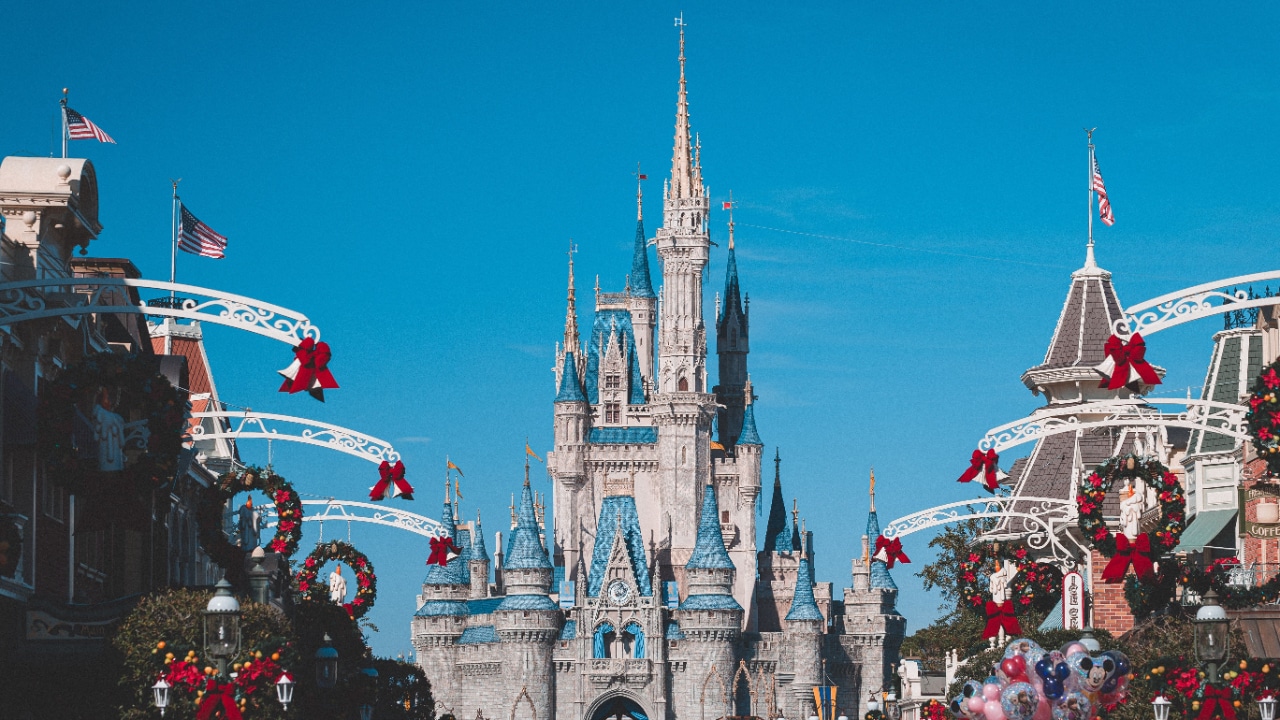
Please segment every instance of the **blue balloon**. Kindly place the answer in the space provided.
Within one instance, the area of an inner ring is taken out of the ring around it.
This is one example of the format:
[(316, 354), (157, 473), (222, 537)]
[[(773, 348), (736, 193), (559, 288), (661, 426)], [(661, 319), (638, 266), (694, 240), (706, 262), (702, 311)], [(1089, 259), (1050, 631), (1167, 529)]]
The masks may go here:
[(1045, 679), (1052, 678), (1053, 666), (1050, 660), (1046, 657), (1041, 659), (1035, 663), (1035, 671), (1041, 678)]
[(1062, 681), (1052, 677), (1044, 679), (1043, 686), (1043, 692), (1046, 698), (1055, 701), (1061, 699), (1065, 692), (1064, 686)]

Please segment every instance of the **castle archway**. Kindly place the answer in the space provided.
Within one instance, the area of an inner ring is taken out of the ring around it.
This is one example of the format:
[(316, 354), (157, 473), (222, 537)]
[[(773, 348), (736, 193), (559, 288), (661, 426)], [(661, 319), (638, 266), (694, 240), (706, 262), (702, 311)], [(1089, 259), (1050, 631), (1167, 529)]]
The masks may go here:
[(642, 707), (638, 700), (628, 695), (615, 693), (601, 697), (589, 709), (584, 720), (650, 720), (651, 716), (649, 712)]

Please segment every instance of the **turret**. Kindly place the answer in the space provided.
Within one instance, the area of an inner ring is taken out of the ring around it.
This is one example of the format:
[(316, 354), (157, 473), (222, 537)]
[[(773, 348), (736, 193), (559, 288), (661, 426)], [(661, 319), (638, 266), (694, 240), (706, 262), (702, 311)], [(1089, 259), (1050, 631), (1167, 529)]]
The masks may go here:
[(803, 716), (803, 711), (811, 697), (812, 688), (822, 683), (822, 637), (825, 622), (814, 596), (812, 570), (809, 557), (803, 553), (799, 563), (790, 609), (785, 618), (784, 642), (791, 650), (791, 672), (795, 674), (792, 688), (795, 705), (787, 711), (796, 716)]
[(572, 521), (576, 495), (586, 479), (585, 458), (591, 423), (591, 411), (582, 381), (582, 373), (585, 366), (578, 336), (572, 253), (570, 249), (568, 292), (563, 355), (559, 358), (557, 377), (557, 393), (554, 404), (554, 448), (547, 458), (548, 473), (557, 485), (558, 496), (565, 501), (554, 503), (555, 516), (553, 525), (558, 531), (552, 543), (551, 552), (556, 564), (573, 568), (581, 541), (577, 524)]
[[(432, 682), (439, 697), (450, 697), (452, 690), (453, 647), (464, 631), (469, 612), (466, 602), (470, 594), (461, 557), (455, 556), (444, 565), (428, 563), (417, 610), (412, 620), (413, 643), (418, 654), (419, 664)], [(449, 481), (446, 477), (444, 505), (440, 520), (442, 527), (440, 535), (456, 541), (457, 534), (449, 492)]]
[(489, 597), (489, 582), (490, 560), (484, 540), (479, 511), (477, 511), (476, 519), (471, 534), (471, 545), (469, 555), (470, 585), (470, 598), (475, 599)]
[[(709, 484), (704, 487), (702, 508), (694, 551), (685, 566), (686, 599), (679, 606), (680, 610), (700, 610), (723, 611), (723, 618), (708, 618), (706, 622), (715, 627), (728, 626), (730, 618), (735, 632), (739, 625), (742, 608), (732, 595), (733, 579), (735, 568), (725, 547), (720, 522), (720, 515), (714, 486)], [(707, 613), (710, 617), (720, 613)]]
[(727, 204), (730, 208), (728, 254), (723, 304), (716, 320), (718, 361), (719, 365), (718, 384), (714, 390), (718, 401), (723, 407), (720, 411), (720, 442), (728, 447), (738, 443), (740, 434), (746, 434), (743, 424), (745, 407), (753, 401), (748, 384), (747, 358), (749, 351), (749, 327), (748, 318), (749, 300), (745, 306), (740, 289), (736, 257), (731, 199)]
[(636, 353), (643, 386), (651, 392), (655, 382), (654, 370), (655, 350), (654, 345), (657, 320), (657, 297), (652, 286), (648, 256), (648, 242), (645, 236), (641, 188), (638, 179), (637, 190), (637, 220), (631, 272), (629, 277), (630, 297), (630, 312), (635, 335)]

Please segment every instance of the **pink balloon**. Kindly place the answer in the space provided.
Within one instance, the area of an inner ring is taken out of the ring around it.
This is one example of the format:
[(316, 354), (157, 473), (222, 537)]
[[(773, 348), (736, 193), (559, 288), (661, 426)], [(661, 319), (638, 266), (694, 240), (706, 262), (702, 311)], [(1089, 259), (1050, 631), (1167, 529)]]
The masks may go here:
[(1006, 716), (1002, 708), (1000, 701), (998, 700), (988, 700), (984, 706), (984, 713), (987, 720), (1005, 720)]
[(1040, 694), (1037, 708), (1032, 720), (1052, 720), (1052, 707), (1046, 697), (1042, 694)]
[(984, 697), (974, 695), (967, 700), (967, 709), (974, 715), (981, 715), (984, 711), (986, 701)]
[[(1000, 685), (993, 683), (989, 683), (983, 686), (983, 696), (986, 701), (996, 701), (998, 706), (1000, 697), (1001, 689)], [(1001, 717), (1003, 717), (1003, 713), (1002, 711)], [(998, 720), (993, 718), (992, 720)]]

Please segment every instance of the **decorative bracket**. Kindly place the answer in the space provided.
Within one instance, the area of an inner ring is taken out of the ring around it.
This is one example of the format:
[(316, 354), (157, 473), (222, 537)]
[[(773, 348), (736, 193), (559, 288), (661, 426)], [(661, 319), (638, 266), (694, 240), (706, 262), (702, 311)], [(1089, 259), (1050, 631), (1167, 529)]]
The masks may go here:
[[(371, 503), (330, 499), (321, 500), (303, 500), (303, 522), (359, 522), (381, 525), (408, 531), (429, 538), (436, 537), (443, 529), (443, 525), (438, 521), (418, 514)], [(262, 507), (264, 527), (273, 528), (277, 521), (273, 505), (267, 504)]]
[[(1126, 337), (1139, 332), (1145, 337), (1161, 330), (1206, 316), (1270, 305), (1280, 304), (1280, 296), (1251, 296), (1246, 287), (1255, 283), (1280, 279), (1280, 271), (1268, 271), (1206, 283), (1163, 295), (1125, 309), (1122, 317), (1114, 321), (1112, 331), (1119, 336)], [(1247, 290), (1238, 290), (1243, 285)]]
[[(1135, 427), (1177, 427), (1219, 434), (1242, 440), (1249, 438), (1244, 406), (1213, 401), (1160, 398), (1138, 398), (1126, 400), (1118, 399), (1056, 409), (1045, 408), (1034, 415), (990, 429), (978, 444), (979, 450), (993, 449), (999, 453), (1021, 444), (1038, 440), (1046, 436), (1095, 428), (1120, 426)], [(1154, 406), (1172, 406), (1176, 411), (1166, 413)], [(1081, 420), (1079, 416), (1099, 416), (1098, 420)]]
[[(101, 313), (120, 313), (188, 319), (224, 325), (255, 333), (295, 346), (308, 337), (318, 341), (321, 331), (304, 315), (291, 310), (246, 297), (195, 286), (150, 280), (101, 277), (74, 277), (70, 278), (50, 278), (0, 283), (0, 327), (30, 320)], [(149, 305), (146, 300), (135, 302), (133, 298), (138, 290), (151, 290), (175, 297), (174, 301)]]
[[(339, 451), (378, 464), (384, 461), (394, 463), (402, 458), (389, 442), (342, 427), (308, 419), (285, 415), (244, 411), (207, 411), (190, 413), (193, 419), (215, 418), (218, 430), (211, 432), (199, 423), (189, 432), (192, 440), (218, 440), (263, 439), (296, 442)], [(287, 426), (302, 426), (297, 428)]]
[(893, 520), (886, 526), (882, 533), (888, 539), (899, 538), (926, 529), (966, 520), (988, 518), (999, 520), (1018, 519), (1022, 520), (1023, 530), (1015, 534), (1025, 541), (1030, 549), (1049, 556), (1060, 566), (1068, 568), (1077, 566), (1077, 557), (1088, 554), (1088, 550), (1067, 530), (1076, 523), (1078, 510), (1075, 501), (1041, 497), (1007, 496), (956, 502), (937, 506)]

